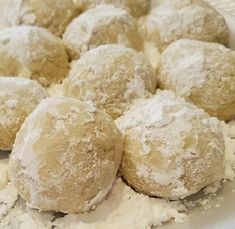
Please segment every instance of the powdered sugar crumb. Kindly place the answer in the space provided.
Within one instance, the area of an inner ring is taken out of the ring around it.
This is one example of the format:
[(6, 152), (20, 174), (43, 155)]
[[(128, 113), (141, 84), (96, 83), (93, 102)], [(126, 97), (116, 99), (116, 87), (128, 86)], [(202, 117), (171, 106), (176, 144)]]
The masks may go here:
[[(11, 183), (7, 185), (6, 188), (1, 191), (0, 192), (0, 222), (3, 217), (7, 215), (10, 209), (13, 208), (18, 198), (18, 196), (17, 191), (12, 183)], [(1, 223), (0, 225), (1, 227)]]
[(186, 219), (186, 215), (178, 211), (184, 210), (184, 206), (177, 202), (170, 202), (166, 200), (150, 198), (144, 195), (138, 194), (125, 184), (123, 183), (121, 179), (118, 179), (108, 199), (103, 202), (95, 211), (89, 213), (76, 215), (68, 215), (63, 218), (58, 219), (53, 223), (57, 229), (65, 228), (65, 227), (69, 229), (74, 227), (78, 228), (95, 229), (110, 229), (133, 228), (138, 229), (149, 228), (153, 226), (158, 226), (167, 221), (173, 218), (178, 222), (181, 222)]

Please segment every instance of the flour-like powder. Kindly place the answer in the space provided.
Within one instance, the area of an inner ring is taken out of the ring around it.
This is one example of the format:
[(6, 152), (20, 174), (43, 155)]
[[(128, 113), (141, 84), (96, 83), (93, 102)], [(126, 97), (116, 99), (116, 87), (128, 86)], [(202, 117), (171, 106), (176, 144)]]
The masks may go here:
[[(58, 229), (66, 228), (71, 229), (75, 228), (82, 229), (110, 229), (108, 228), (117, 229), (125, 228), (134, 229), (140, 229), (149, 228), (153, 226), (158, 226), (167, 221), (173, 219), (177, 222), (183, 222), (187, 217), (185, 213), (180, 213), (186, 209), (180, 202), (176, 201), (172, 202), (162, 199), (150, 198), (147, 196), (137, 193), (128, 186), (119, 178), (116, 182), (109, 196), (102, 204), (97, 207), (97, 209), (88, 213), (75, 215), (68, 215), (55, 219), (55, 215), (48, 213), (40, 213), (36, 210), (31, 209), (25, 206), (24, 202), (20, 197), (17, 202), (16, 190), (12, 184), (8, 184), (5, 189), (0, 195), (1, 199), (0, 212), (5, 211), (2, 215), (0, 226), (2, 228), (10, 228), (17, 225), (17, 228), (22, 229), (40, 228), (47, 229), (54, 227)], [(8, 195), (7, 201), (2, 204), (2, 199)]]
[[(0, 191), (5, 188), (5, 187), (8, 182), (8, 159), (0, 159)], [(0, 152), (1, 154), (1, 150)]]
[(162, 199), (148, 198), (150, 197), (137, 193), (128, 186), (120, 179), (118, 179), (115, 184), (111, 193), (107, 200), (104, 201), (95, 211), (83, 214), (75, 215), (68, 215), (63, 218), (57, 219), (53, 224), (59, 229), (65, 228), (98, 229), (119, 229), (123, 228), (138, 229), (150, 228), (153, 226), (159, 226), (164, 222), (168, 221), (173, 218), (178, 222), (182, 222), (186, 217), (185, 213), (180, 213), (181, 210), (184, 210), (184, 206), (179, 203), (181, 202), (170, 202), (166, 200)]

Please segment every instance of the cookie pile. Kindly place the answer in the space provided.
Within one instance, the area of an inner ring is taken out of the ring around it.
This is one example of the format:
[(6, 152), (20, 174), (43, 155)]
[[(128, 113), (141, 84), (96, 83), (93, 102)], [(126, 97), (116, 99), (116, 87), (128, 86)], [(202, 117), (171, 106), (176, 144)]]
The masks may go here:
[[(120, 176), (134, 190), (145, 195), (170, 199), (182, 199), (199, 191), (206, 186), (223, 178), (224, 170), (224, 140), (221, 122), (235, 118), (235, 52), (228, 48), (228, 28), (222, 15), (202, 0), (187, 0), (165, 1), (157, 8), (150, 10), (150, 1), (140, 0), (103, 0), (95, 1), (71, 0), (30, 1), (24, 0), (18, 5), (15, 0), (4, 1), (0, 12), (0, 150), (10, 150), (9, 178), (15, 185), (19, 194), (30, 207), (43, 211), (53, 211), (65, 213), (82, 213), (92, 210), (108, 196), (116, 177)], [(53, 86), (59, 87), (63, 96), (51, 95), (47, 92)], [(160, 61), (149, 59), (149, 52), (160, 55)]]

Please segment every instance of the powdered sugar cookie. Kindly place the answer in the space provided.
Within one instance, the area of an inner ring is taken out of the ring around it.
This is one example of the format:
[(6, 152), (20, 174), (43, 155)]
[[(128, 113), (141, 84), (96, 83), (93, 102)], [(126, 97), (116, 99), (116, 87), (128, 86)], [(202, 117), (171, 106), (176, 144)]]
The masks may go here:
[(173, 199), (179, 198), (183, 198), (197, 192), (208, 184), (221, 179), (224, 173), (224, 142), (222, 128), (219, 121), (215, 118), (212, 118), (202, 110), (180, 98), (175, 96), (172, 92), (162, 91), (151, 98), (143, 100), (137, 103), (116, 122), (124, 137), (124, 154), (120, 171), (123, 177), (134, 189), (151, 196), (156, 196)]
[(16, 134), (19, 130), (26, 117), (29, 115), (39, 102), (47, 96), (46, 91), (35, 81), (30, 80), (17, 77), (18, 78), (12, 77), (0, 77), (0, 150), (11, 150), (14, 142)]
[(68, 50), (70, 55), (71, 59), (75, 59), (79, 58), (82, 54), (91, 49), (103, 44), (119, 44), (139, 50), (142, 48), (142, 39), (137, 30), (137, 23), (135, 19), (125, 10), (111, 5), (100, 5), (92, 9), (88, 10), (72, 21), (72, 22), (67, 28), (63, 36), (63, 39)]
[(165, 0), (161, 5), (156, 8), (152, 10), (150, 14), (140, 20), (140, 30), (143, 36), (147, 42), (151, 43), (162, 51), (171, 43), (179, 39), (185, 38), (205, 41), (212, 42), (217, 42), (223, 44), (227, 44), (229, 37), (229, 31), (223, 16), (208, 4), (201, 0)]
[(76, 62), (72, 66), (69, 78), (65, 80), (63, 84), (64, 86), (65, 95), (77, 98), (82, 100), (94, 102), (100, 109), (111, 115), (114, 119), (118, 117), (127, 109), (128, 105), (132, 103), (134, 99), (147, 97), (151, 94), (154, 94), (156, 90), (156, 77), (153, 69), (145, 57), (141, 54), (131, 49), (118, 45), (103, 45), (89, 51), (85, 54)]
[(1, 4), (0, 13), (0, 28), (5, 28), (20, 25), (34, 25), (46, 28), (51, 32), (59, 36), (61, 36), (67, 26), (72, 20), (75, 17), (79, 14), (79, 11), (74, 4), (72, 0), (39, 0), (41, 1), (35, 0), (0, 0), (0, 6)]
[(226, 48), (220, 44), (189, 40), (179, 40), (169, 46), (162, 55), (160, 63), (160, 67), (158, 77), (159, 84), (162, 89), (166, 89), (173, 90), (176, 94), (185, 98), (206, 111), (211, 115), (219, 118), (223, 120), (229, 120), (235, 117), (235, 52)]
[(26, 200), (30, 207), (42, 210), (49, 210), (58, 211), (66, 213), (75, 213), (87, 211), (96, 206), (104, 198), (111, 188), (113, 182), (120, 164), (123, 151), (123, 144), (122, 137), (114, 122), (110, 116), (100, 111), (90, 103), (64, 97), (53, 97), (48, 99), (43, 100), (31, 114), (27, 118), (17, 136), (13, 151), (10, 158), (9, 170), (13, 181), (20, 195)]
[(0, 75), (7, 76), (21, 76), (27, 78), (34, 79), (41, 83), (43, 86), (47, 86), (53, 83), (59, 82), (65, 77), (67, 73), (68, 63), (68, 59), (65, 48), (62, 41), (57, 37), (49, 32), (45, 29), (37, 27), (31, 26), (18, 26), (10, 28), (0, 31)]

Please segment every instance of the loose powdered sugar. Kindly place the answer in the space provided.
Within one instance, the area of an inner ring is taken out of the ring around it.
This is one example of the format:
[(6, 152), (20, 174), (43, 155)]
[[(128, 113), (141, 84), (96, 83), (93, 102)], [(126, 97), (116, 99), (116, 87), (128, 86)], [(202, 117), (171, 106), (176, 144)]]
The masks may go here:
[(14, 207), (16, 202), (18, 198), (17, 190), (16, 190), (15, 186), (11, 183), (7, 185), (6, 186), (2, 191), (1, 189), (0, 196), (0, 221), (7, 215), (9, 210)]
[(67, 215), (63, 217), (59, 217), (56, 219), (51, 213), (40, 213), (25, 206), (23, 201), (20, 198), (15, 206), (14, 204), (17, 199), (15, 195), (16, 191), (10, 183), (2, 194), (3, 195), (9, 195), (7, 212), (8, 214), (1, 218), (1, 222), (0, 224), (1, 228), (9, 228), (14, 225), (17, 225), (17, 228), (22, 229), (40, 228), (47, 229), (54, 227), (58, 229), (66, 228), (70, 229), (74, 228), (83, 229), (110, 229), (108, 228), (119, 229), (123, 228), (138, 229), (149, 228), (152, 226), (158, 226), (167, 221), (173, 218), (177, 222), (183, 222), (187, 217), (184, 213), (180, 212), (185, 210), (184, 206), (178, 202), (170, 202), (166, 200), (150, 198), (149, 197), (135, 192), (129, 187), (119, 178), (116, 182), (108, 198), (98, 206), (96, 210), (87, 213), (75, 215)]
[(176, 221), (180, 222), (186, 218), (184, 213), (177, 212), (185, 209), (179, 202), (169, 202), (165, 200), (150, 198), (146, 196), (139, 194), (135, 192), (129, 187), (119, 179), (118, 179), (108, 199), (103, 202), (94, 212), (87, 213), (82, 215), (70, 215), (63, 217), (65, 218), (58, 219), (54, 222), (55, 228), (66, 228), (97, 229), (106, 229), (113, 228), (111, 229), (131, 228), (138, 229), (149, 228), (152, 226), (159, 226), (164, 222), (169, 220), (173, 217)]

